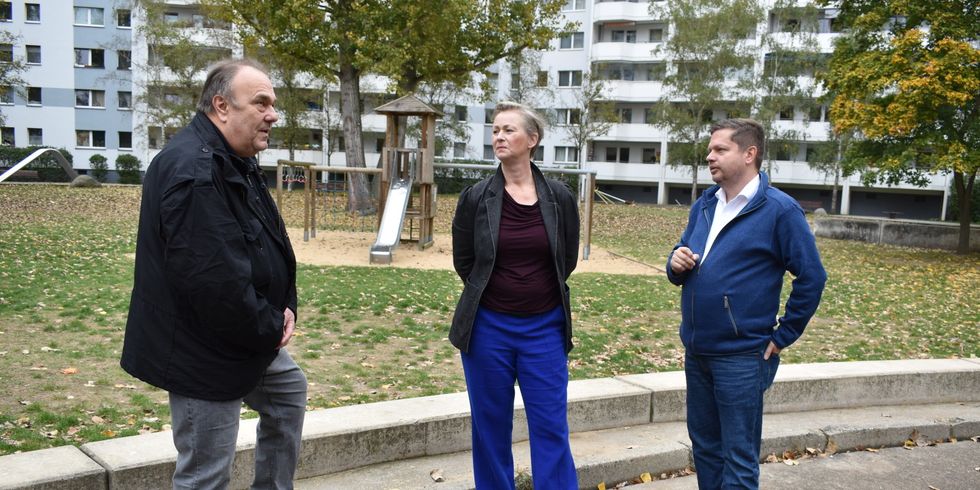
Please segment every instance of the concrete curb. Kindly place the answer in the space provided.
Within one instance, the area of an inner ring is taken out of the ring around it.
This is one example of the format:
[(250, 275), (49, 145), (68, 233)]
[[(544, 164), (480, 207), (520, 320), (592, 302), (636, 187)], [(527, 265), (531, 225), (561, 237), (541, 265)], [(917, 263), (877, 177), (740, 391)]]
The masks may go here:
[[(307, 479), (369, 465), (469, 450), (469, 412), (466, 392), (313, 411), (307, 414), (297, 479)], [(767, 413), (780, 413), (886, 405), (918, 405), (980, 401), (980, 360), (911, 360), (787, 365), (781, 366), (774, 385), (767, 395)], [(122, 489), (169, 488), (176, 455), (169, 431), (89, 443), (79, 448), (58, 448), (0, 457), (0, 489), (37, 488), (52, 481), (55, 487)], [(685, 390), (683, 372), (666, 372), (570, 382), (569, 387), (569, 422), (573, 434), (683, 420)], [(255, 420), (242, 421), (231, 487), (244, 488), (250, 483), (255, 439)], [(854, 431), (841, 429), (836, 444), (874, 446), (878, 440), (893, 440), (897, 435), (858, 434), (847, 440)], [(523, 402), (518, 398), (515, 411), (514, 442), (527, 439)], [(980, 420), (970, 420), (955, 429), (946, 428), (945, 432), (980, 433)], [(941, 427), (923, 426), (919, 433), (942, 433)], [(71, 461), (79, 460), (78, 470), (65, 463), (74, 449)], [(595, 472), (612, 471), (608, 466), (596, 467)], [(796, 435), (806, 442), (817, 435)]]

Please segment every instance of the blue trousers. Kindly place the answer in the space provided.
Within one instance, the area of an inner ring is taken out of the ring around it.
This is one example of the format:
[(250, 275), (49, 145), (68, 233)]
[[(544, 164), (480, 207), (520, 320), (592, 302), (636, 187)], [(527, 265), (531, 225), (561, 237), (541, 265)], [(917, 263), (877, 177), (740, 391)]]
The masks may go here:
[(285, 349), (281, 349), (257, 385), (245, 398), (226, 401), (212, 401), (186, 397), (173, 393), (169, 393), (174, 441), (178, 453), (173, 482), (173, 490), (225, 489), (229, 486), (235, 453), (242, 401), (259, 413), (255, 454), (255, 473), (251, 489), (292, 489), (300, 448), (307, 396), (307, 378)]
[(527, 317), (504, 314), (479, 307), (468, 352), (462, 358), (472, 417), (472, 453), (476, 488), (480, 490), (515, 489), (512, 447), (514, 388), (515, 379), (519, 383), (527, 417), (534, 488), (563, 490), (578, 488), (576, 471), (570, 448), (567, 418), (567, 395), (568, 373), (563, 333), (564, 313), (560, 306), (550, 312)]
[(687, 385), (687, 424), (692, 447), (699, 489), (757, 489), (759, 485), (759, 467), (764, 393), (772, 383), (779, 364), (779, 355), (772, 355), (769, 360), (763, 360), (763, 352), (718, 356), (699, 356), (687, 352), (685, 359), (685, 370)]

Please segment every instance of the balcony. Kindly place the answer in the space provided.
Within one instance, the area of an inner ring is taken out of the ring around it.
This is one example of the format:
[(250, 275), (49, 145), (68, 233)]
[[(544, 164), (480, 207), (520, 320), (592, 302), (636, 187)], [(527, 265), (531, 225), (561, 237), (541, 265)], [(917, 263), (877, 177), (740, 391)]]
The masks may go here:
[(606, 90), (605, 94), (607, 99), (619, 102), (651, 102), (659, 99), (663, 91), (662, 83), (658, 81), (637, 81), (615, 80), (605, 80)]
[(646, 1), (630, 2), (625, 1), (604, 1), (595, 3), (593, 9), (593, 22), (622, 21), (648, 21), (653, 18), (649, 11), (650, 3)]
[(631, 61), (643, 61), (662, 60), (663, 57), (654, 52), (662, 43), (637, 43), (615, 42), (600, 42), (592, 45), (592, 62)]

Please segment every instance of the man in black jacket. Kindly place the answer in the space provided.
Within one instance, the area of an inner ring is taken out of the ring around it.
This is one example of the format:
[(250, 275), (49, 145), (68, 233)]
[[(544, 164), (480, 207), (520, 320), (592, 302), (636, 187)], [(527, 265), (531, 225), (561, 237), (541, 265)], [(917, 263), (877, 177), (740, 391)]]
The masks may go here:
[(230, 480), (242, 401), (259, 413), (253, 488), (292, 488), (305, 413), (307, 381), (304, 374), (284, 349), (294, 332), (296, 314), (295, 259), (282, 219), (269, 194), (254, 155), (268, 147), (269, 130), (278, 118), (272, 84), (262, 66), (252, 60), (230, 60), (219, 63), (208, 74), (194, 120), (174, 137), (152, 161), (145, 175), (136, 252), (135, 277), (121, 363), (129, 374), (169, 392), (174, 442), (178, 452), (173, 488), (226, 488)]

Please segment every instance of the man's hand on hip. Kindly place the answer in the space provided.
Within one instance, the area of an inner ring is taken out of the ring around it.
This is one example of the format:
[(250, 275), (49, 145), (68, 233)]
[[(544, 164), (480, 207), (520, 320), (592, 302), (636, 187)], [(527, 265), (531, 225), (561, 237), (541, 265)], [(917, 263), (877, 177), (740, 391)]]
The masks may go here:
[(288, 307), (284, 311), (283, 337), (277, 348), (283, 348), (288, 344), (292, 337), (295, 329), (295, 315)]

